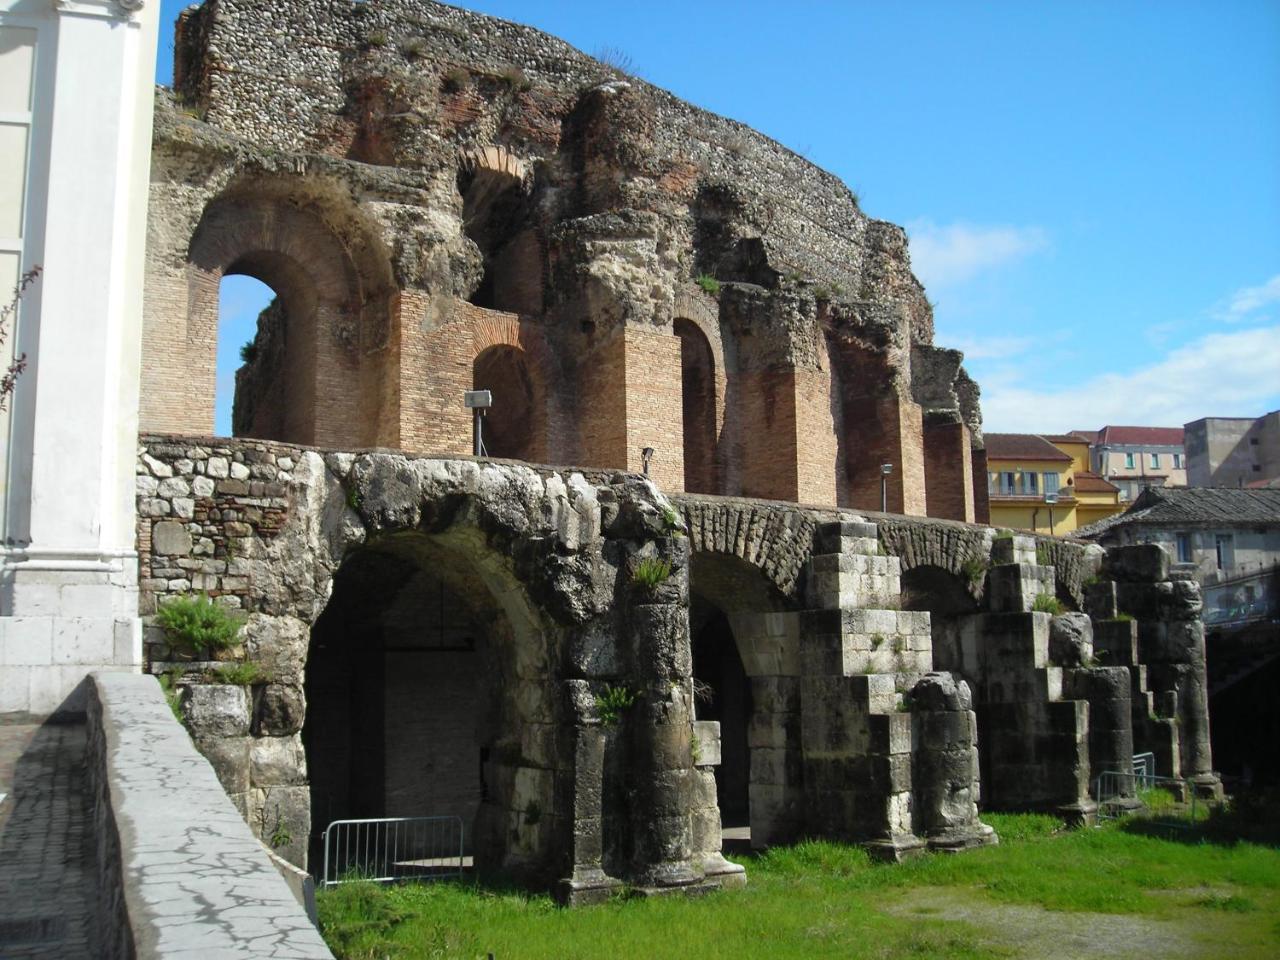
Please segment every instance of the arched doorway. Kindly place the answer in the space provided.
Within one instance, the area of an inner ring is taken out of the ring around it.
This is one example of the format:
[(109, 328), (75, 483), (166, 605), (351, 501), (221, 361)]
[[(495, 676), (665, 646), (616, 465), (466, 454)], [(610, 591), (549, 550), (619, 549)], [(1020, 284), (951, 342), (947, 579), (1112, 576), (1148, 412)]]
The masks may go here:
[[(237, 430), (234, 423), (233, 410), (238, 381), (242, 371), (248, 373), (267, 339), (278, 326), (274, 319), (281, 309), (275, 290), (249, 275), (223, 275), (219, 290), (219, 313), (214, 414), (214, 435), (219, 436), (253, 436), (252, 428)], [(240, 395), (247, 396), (247, 390)]]
[(803, 790), (799, 714), (800, 709), (799, 616), (759, 569), (731, 555), (706, 552), (693, 554), (690, 585), (690, 629), (697, 719), (720, 722), (721, 762), (716, 771), (717, 794), (727, 850), (764, 847), (797, 839), (802, 826)]
[(522, 747), (523, 739), (552, 728), (555, 716), (543, 630), (518, 590), (473, 532), (454, 530), (442, 535), (398, 534), (378, 541), (348, 556), (338, 571), (330, 601), (312, 629), (306, 680), (307, 715), (303, 730), (311, 787), (313, 832), (312, 863), (321, 863), (320, 837), (327, 825), (336, 819), (439, 816), (462, 818), (467, 852), (480, 872), (526, 872), (545, 868), (551, 835), (540, 814), (553, 808), (553, 772), (529, 765)]
[(710, 345), (702, 331), (690, 320), (678, 317), (673, 324), (673, 331), (680, 341), (681, 354), (682, 420), (685, 491), (695, 493), (719, 493), (716, 449), (717, 424), (715, 363)]
[(493, 395), (493, 405), (486, 413), (483, 423), (484, 452), (491, 457), (531, 460), (539, 446), (540, 425), (534, 415), (535, 391), (524, 351), (514, 346), (500, 344), (483, 350), (473, 361), (473, 383), (476, 390), (489, 389)]

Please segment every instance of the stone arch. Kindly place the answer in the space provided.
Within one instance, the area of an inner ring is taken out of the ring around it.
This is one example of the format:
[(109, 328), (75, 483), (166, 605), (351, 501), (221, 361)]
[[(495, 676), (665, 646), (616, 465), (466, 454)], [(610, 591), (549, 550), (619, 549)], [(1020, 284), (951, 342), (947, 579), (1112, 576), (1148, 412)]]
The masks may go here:
[(504, 146), (490, 145), (463, 151), (459, 157), (457, 187), (462, 200), (462, 230), (477, 247), (483, 262), (482, 276), (468, 298), (474, 306), (523, 315), (541, 315), (544, 304), (546, 252), (542, 235), (535, 225), (531, 207), (531, 172), (525, 162)]
[(731, 555), (760, 570), (771, 585), (785, 598), (796, 598), (803, 585), (802, 576), (813, 550), (814, 537), (820, 522), (831, 517), (812, 511), (767, 502), (677, 495), (670, 498), (683, 513), (693, 554), (705, 552)]
[(554, 809), (554, 773), (543, 758), (530, 756), (525, 744), (554, 740), (561, 713), (556, 626), (532, 601), (509, 565), (491, 551), (481, 532), (463, 521), (431, 534), (417, 529), (379, 534), (346, 554), (334, 578), (334, 593), (312, 630), (307, 659), (307, 720), (302, 729), (308, 756), (316, 836), (334, 817), (458, 816), (479, 872), (545, 876), (555, 855), (555, 838), (527, 812)]
[(218, 288), (223, 276), (245, 273), (275, 290), (277, 302), (261, 316), (252, 356), (237, 376), (236, 432), (263, 438), (329, 446), (370, 446), (398, 441), (398, 412), (386, 402), (396, 383), (388, 349), (399, 302), (389, 258), (376, 229), (336, 186), (316, 181), (245, 177), (207, 203), (186, 250), (185, 351), (172, 352), (149, 340), (143, 345), (149, 407), (169, 407), (160, 417), (196, 433), (212, 433), (214, 393), (213, 374), (218, 334)]
[(903, 610), (929, 612), (932, 638), (933, 669), (958, 673), (973, 682), (979, 675), (976, 646), (965, 643), (965, 632), (974, 626), (968, 619), (981, 612), (981, 605), (975, 594), (973, 581), (968, 577), (935, 564), (917, 564), (901, 573), (901, 606)]

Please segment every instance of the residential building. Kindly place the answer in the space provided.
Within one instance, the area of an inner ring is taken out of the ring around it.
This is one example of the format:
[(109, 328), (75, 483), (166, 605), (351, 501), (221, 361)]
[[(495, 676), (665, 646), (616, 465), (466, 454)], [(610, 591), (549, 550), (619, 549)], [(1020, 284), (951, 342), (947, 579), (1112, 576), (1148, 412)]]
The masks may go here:
[[(1063, 533), (1076, 529), (1076, 502), (1073, 496), (1073, 459), (1041, 436), (1030, 434), (989, 434), (985, 435), (987, 456), (990, 521), (993, 526), (1011, 529)], [(1057, 503), (1046, 503), (1046, 493)]]
[(1202, 418), (1185, 425), (1188, 484), (1199, 487), (1242, 487), (1275, 485), (1280, 479), (1280, 409), (1256, 418)]
[(1056, 448), (1072, 458), (1072, 466), (1066, 482), (1072, 489), (1076, 502), (1075, 519), (1077, 527), (1087, 525), (1121, 512), (1124, 508), (1118, 487), (1092, 471), (1091, 449), (1088, 440), (1075, 434), (1062, 435), (1046, 435), (1042, 438), (1047, 440)]
[(1143, 490), (1153, 487), (1183, 487), (1187, 485), (1186, 459), (1183, 428), (1108, 425), (1097, 431), (1077, 430), (1072, 433), (1089, 441), (1093, 472), (1119, 489), (1121, 501), (1133, 501)]
[(144, 262), (159, 4), (132, 0), (0, 0), (0, 300), (7, 303), (17, 278), (38, 265), (44, 272), (25, 294), (5, 349), (26, 355), (28, 363), (0, 425), (0, 712), (46, 714), (81, 710), (84, 674), (103, 667), (137, 670), (142, 658), (137, 596), (135, 477)]
[(1201, 583), (1212, 584), (1268, 570), (1280, 563), (1280, 489), (1198, 488), (1152, 488), (1143, 492), (1124, 513), (1077, 531), (1079, 535), (1107, 546), (1154, 542), (1163, 546), (1177, 563), (1194, 563)]

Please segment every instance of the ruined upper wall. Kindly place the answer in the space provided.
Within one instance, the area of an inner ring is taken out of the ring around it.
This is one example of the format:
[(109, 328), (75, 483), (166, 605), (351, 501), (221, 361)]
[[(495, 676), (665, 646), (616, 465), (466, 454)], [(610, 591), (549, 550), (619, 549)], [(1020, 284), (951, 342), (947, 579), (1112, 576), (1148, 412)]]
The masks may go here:
[[(544, 180), (574, 196), (548, 196), (541, 201), (581, 215), (583, 208), (649, 210), (687, 221), (695, 252), (686, 269), (773, 287), (797, 285), (845, 305), (840, 315), (856, 326), (894, 321), (917, 343), (933, 342), (932, 312), (910, 268), (903, 229), (862, 214), (855, 196), (839, 179), (743, 124), (698, 109), (637, 78), (624, 76), (553, 37), (527, 27), (422, 0), (210, 0), (182, 16), (176, 46), (175, 85), (180, 96), (214, 126), (263, 148), (293, 153), (322, 154), (389, 166), (439, 171), (455, 166), (459, 150), (496, 144), (508, 147)], [(594, 159), (624, 184), (601, 183), (590, 168)], [(604, 104), (623, 82), (623, 104)]]

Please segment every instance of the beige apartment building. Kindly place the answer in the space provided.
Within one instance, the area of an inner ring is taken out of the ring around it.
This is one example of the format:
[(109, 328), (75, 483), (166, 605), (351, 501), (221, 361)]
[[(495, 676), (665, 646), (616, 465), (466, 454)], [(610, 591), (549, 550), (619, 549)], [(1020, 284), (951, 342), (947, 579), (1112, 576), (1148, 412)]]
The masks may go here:
[(1098, 431), (1076, 430), (1072, 433), (1089, 441), (1093, 471), (1119, 489), (1121, 502), (1134, 501), (1144, 489), (1164, 487), (1186, 487), (1188, 482), (1183, 428), (1108, 425)]
[(1256, 418), (1202, 418), (1185, 425), (1185, 437), (1188, 467), (1188, 480), (1191, 486), (1216, 487), (1254, 487), (1280, 484), (1280, 409)]

